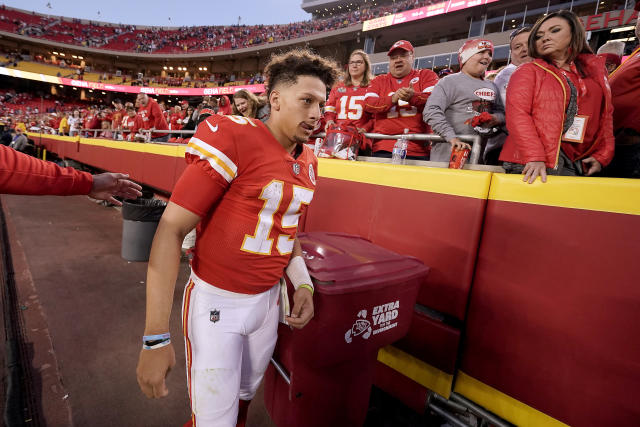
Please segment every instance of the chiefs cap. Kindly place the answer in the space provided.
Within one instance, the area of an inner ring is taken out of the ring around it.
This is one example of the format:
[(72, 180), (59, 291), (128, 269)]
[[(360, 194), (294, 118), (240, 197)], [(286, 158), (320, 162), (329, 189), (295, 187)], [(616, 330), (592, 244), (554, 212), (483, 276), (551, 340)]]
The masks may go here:
[(397, 49), (401, 49), (411, 53), (415, 52), (414, 51), (414, 49), (412, 45), (409, 41), (403, 40), (399, 40), (392, 45), (388, 52), (388, 56), (390, 56), (391, 52)]

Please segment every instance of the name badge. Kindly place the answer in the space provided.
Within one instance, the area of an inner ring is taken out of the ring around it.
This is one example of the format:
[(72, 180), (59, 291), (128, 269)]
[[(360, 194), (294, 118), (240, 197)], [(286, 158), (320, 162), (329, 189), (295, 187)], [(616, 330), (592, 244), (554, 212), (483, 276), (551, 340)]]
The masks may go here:
[(586, 127), (588, 119), (588, 116), (576, 115), (572, 125), (563, 136), (562, 140), (566, 142), (581, 143), (584, 141), (584, 136), (586, 131)]

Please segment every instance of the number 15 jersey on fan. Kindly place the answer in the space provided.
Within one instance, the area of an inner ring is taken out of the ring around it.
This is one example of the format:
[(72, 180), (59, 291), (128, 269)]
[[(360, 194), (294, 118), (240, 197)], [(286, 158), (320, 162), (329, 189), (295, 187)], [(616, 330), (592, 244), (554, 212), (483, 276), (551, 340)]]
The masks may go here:
[(298, 143), (292, 155), (285, 150), (261, 121), (239, 116), (218, 116), (214, 115), (202, 122), (188, 144), (185, 155), (188, 166), (176, 185), (170, 200), (202, 218), (197, 228), (196, 244), (192, 267), (196, 275), (208, 283), (225, 290), (238, 293), (255, 294), (267, 291), (278, 282), (291, 255), (299, 219), (312, 200), (316, 182), (317, 160), (310, 148)]

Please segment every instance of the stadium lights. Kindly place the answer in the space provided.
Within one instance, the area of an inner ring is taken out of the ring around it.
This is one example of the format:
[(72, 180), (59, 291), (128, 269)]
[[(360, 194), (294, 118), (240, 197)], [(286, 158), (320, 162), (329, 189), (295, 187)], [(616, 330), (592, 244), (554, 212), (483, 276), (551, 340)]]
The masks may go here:
[(100, 93), (103, 95), (107, 95), (106, 94), (104, 91)]
[(83, 60), (84, 59), (83, 56), (78, 56), (78, 59)]
[(91, 93), (94, 91), (91, 89), (89, 89), (89, 92)]
[(63, 85), (59, 85), (60, 88), (64, 88), (64, 86)]
[(65, 55), (65, 54), (61, 52), (60, 54), (59, 52), (59, 56), (60, 56), (64, 57)]
[(169, 68), (167, 66), (163, 66), (163, 69), (166, 70)]
[(634, 30), (636, 28), (633, 26), (624, 26), (626, 27), (621, 27), (612, 29), (610, 32), (611, 33), (622, 32)]
[(207, 71), (207, 67), (203, 67), (203, 71)]
[(169, 70), (173, 70), (173, 67), (171, 66), (170, 65)]
[(73, 90), (77, 90), (77, 87), (73, 87)]
[(58, 55), (58, 52), (53, 52), (54, 55)]
[(77, 59), (78, 59), (77, 55), (72, 55), (72, 58)]

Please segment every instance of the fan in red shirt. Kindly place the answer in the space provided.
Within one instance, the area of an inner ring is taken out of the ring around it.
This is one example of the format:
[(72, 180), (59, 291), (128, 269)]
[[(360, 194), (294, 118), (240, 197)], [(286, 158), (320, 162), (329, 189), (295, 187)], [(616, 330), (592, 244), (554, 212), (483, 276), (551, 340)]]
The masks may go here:
[(184, 117), (184, 114), (180, 106), (176, 105), (177, 106), (173, 107), (173, 112), (170, 114), (169, 119), (169, 128), (172, 130), (181, 130), (182, 128), (182, 121)]
[[(373, 113), (375, 118), (373, 132), (389, 135), (403, 134), (406, 128), (411, 133), (429, 133), (431, 129), (422, 121), (422, 111), (430, 94), (438, 80), (437, 74), (430, 70), (413, 70), (414, 50), (410, 42), (401, 40), (392, 45), (388, 52), (389, 60), (389, 73), (375, 77), (365, 97), (364, 105), (366, 111)], [(421, 141), (409, 141), (407, 152), (407, 159), (428, 160), (429, 146)], [(395, 139), (373, 141), (373, 155), (380, 157), (391, 157)]]
[(353, 126), (360, 132), (369, 132), (373, 127), (373, 118), (371, 113), (364, 111), (364, 99), (372, 79), (370, 62), (367, 54), (361, 50), (356, 50), (350, 54), (348, 65), (348, 71), (345, 81), (336, 85), (331, 91), (329, 97), (325, 110), (326, 130), (334, 124), (341, 126)]
[(144, 124), (141, 116), (137, 114), (134, 107), (131, 106), (126, 108), (127, 114), (123, 119), (122, 126), (122, 130), (124, 140), (134, 141), (139, 130), (144, 128)]
[[(136, 100), (139, 106), (138, 112), (142, 118), (144, 129), (161, 130), (168, 130), (169, 128), (166, 120), (160, 107), (157, 102), (146, 94), (141, 93), (137, 95)], [(165, 133), (151, 132), (151, 141), (158, 142), (166, 142), (169, 138), (169, 134)]]
[(219, 97), (218, 104), (218, 110), (217, 114), (222, 115), (228, 115), (232, 114), (232, 107), (228, 97), (225, 95), (223, 95)]
[(122, 126), (123, 119), (126, 114), (126, 110), (124, 108), (121, 99), (115, 99), (112, 103), (114, 110), (111, 117), (111, 128), (114, 130), (121, 130)]

